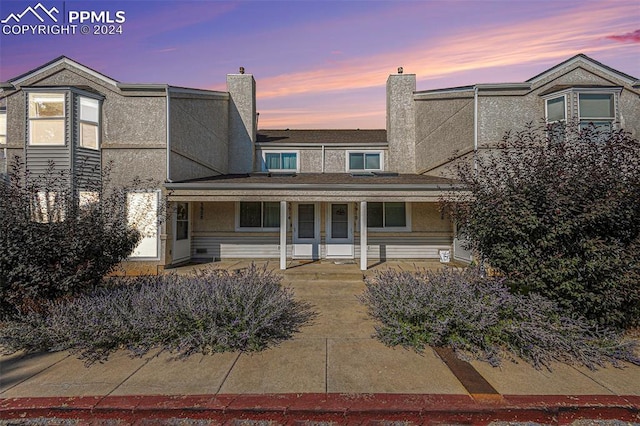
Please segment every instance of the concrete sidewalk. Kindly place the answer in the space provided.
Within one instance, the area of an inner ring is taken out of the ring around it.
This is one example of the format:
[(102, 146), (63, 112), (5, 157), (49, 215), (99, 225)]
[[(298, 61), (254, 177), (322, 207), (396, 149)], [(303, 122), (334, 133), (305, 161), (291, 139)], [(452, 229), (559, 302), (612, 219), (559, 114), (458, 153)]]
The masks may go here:
[[(314, 264), (293, 265), (284, 274), (284, 284), (294, 289), (296, 296), (315, 305), (320, 317), (292, 340), (258, 354), (231, 353), (192, 356), (186, 360), (173, 360), (171, 354), (157, 351), (143, 358), (131, 358), (123, 352), (112, 355), (107, 362), (86, 368), (82, 362), (66, 353), (16, 354), (0, 358), (0, 419), (21, 412), (33, 415), (61, 405), (69, 411), (77, 401), (93, 414), (98, 407), (109, 406), (112, 414), (119, 404), (130, 413), (133, 400), (139, 408), (159, 399), (176, 408), (182, 396), (191, 395), (192, 399), (182, 399), (188, 405), (205, 398), (229, 409), (233, 401), (253, 404), (269, 412), (269, 406), (281, 408), (284, 398), (291, 404), (299, 403), (302, 395), (315, 401), (316, 407), (343, 407), (351, 413), (392, 399), (400, 414), (402, 398), (411, 398), (406, 409), (429, 402), (431, 408), (471, 407), (476, 410), (487, 405), (503, 414), (520, 409), (539, 415), (540, 409), (548, 414), (563, 407), (575, 413), (581, 407), (602, 417), (605, 412), (614, 411), (604, 417), (640, 422), (640, 367), (629, 365), (622, 369), (610, 367), (596, 371), (559, 364), (553, 366), (553, 372), (537, 370), (525, 363), (505, 363), (499, 369), (480, 362), (464, 363), (445, 351), (428, 349), (421, 355), (409, 350), (388, 348), (373, 339), (374, 325), (356, 298), (364, 289), (363, 274), (355, 264)], [(393, 263), (374, 266), (365, 274), (374, 273), (376, 269), (388, 267), (414, 268), (418, 267), (437, 268), (442, 265), (432, 262)], [(222, 262), (217, 265), (231, 270), (246, 267), (248, 262)], [(175, 271), (181, 274), (195, 267), (186, 267)]]

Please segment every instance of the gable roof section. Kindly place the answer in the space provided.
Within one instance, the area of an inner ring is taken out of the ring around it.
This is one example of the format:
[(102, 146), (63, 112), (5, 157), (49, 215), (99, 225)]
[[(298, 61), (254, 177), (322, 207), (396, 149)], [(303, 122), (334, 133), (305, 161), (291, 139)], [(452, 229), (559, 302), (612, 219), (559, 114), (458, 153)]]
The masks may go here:
[(387, 144), (387, 135), (385, 129), (377, 130), (337, 130), (259, 130), (257, 133), (257, 143), (262, 144), (266, 146), (270, 144), (291, 144), (298, 145), (331, 144), (360, 145), (369, 144)]
[(637, 78), (624, 73), (599, 62), (582, 53), (572, 57), (565, 61), (527, 80), (528, 83), (535, 83), (543, 79), (549, 75), (556, 72), (561, 69), (566, 67), (570, 67), (577, 63), (582, 63), (587, 64), (607, 74), (613, 75), (631, 85), (637, 85), (639, 82)]
[(99, 79), (108, 84), (114, 86), (118, 86), (119, 82), (103, 74), (77, 62), (65, 56), (61, 56), (39, 67), (11, 79), (7, 82), (14, 86), (19, 84), (40, 73), (45, 72), (61, 64), (63, 64), (80, 70)]

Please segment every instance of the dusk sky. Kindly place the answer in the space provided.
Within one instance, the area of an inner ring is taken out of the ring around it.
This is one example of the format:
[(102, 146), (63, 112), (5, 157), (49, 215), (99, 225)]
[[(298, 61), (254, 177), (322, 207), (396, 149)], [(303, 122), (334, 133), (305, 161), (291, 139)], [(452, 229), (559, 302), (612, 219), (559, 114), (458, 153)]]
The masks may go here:
[[(241, 65), (256, 78), (260, 128), (385, 128), (385, 85), (387, 77), (401, 65), (406, 73), (416, 73), (418, 91), (480, 83), (522, 82), (578, 53), (583, 53), (611, 67), (640, 79), (640, 1), (613, 1), (559, 0), (537, 1), (513, 0), (421, 1), (42, 1), (42, 5), (50, 11), (54, 6), (66, 20), (71, 11), (109, 11), (112, 21), (117, 11), (124, 11), (125, 21), (119, 24), (123, 34), (101, 35), (76, 33), (54, 35), (0, 34), (0, 81), (6, 81), (62, 55), (67, 56), (116, 80), (128, 83), (160, 83), (204, 89), (225, 90), (226, 73), (236, 73)], [(29, 6), (36, 7), (38, 1), (2, 1), (0, 5), (0, 19), (5, 20), (12, 14), (20, 14)], [(18, 24), (39, 24), (33, 16), (25, 15)]]

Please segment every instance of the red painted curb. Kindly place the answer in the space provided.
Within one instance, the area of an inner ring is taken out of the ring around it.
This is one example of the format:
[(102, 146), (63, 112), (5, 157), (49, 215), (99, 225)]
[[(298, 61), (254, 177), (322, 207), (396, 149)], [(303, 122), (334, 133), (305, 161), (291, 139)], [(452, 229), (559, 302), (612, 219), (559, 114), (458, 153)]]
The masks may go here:
[(556, 424), (567, 424), (579, 419), (615, 419), (628, 422), (640, 422), (640, 396), (609, 396), (605, 395), (565, 396), (507, 395), (500, 399), (474, 399), (467, 395), (371, 394), (324, 394), (213, 395), (159, 396), (54, 397), (50, 398), (10, 398), (0, 399), (0, 419), (54, 418), (93, 419), (117, 419), (133, 422), (144, 419), (166, 419), (170, 418), (205, 419), (223, 422), (235, 419), (270, 420), (284, 424), (295, 424), (301, 421), (330, 421), (342, 423), (379, 424), (387, 421), (402, 420), (417, 424), (442, 422), (483, 424), (502, 420)]

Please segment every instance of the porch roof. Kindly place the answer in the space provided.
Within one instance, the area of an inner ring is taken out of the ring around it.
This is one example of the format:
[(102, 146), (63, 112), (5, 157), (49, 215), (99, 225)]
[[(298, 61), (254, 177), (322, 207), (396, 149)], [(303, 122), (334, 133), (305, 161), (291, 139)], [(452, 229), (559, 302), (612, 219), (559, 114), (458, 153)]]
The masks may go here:
[(241, 201), (250, 200), (273, 201), (378, 201), (386, 200), (434, 202), (453, 191), (460, 192), (464, 190), (462, 184), (454, 180), (438, 177), (414, 174), (374, 173), (254, 173), (250, 174), (222, 175), (212, 177), (165, 184), (166, 189), (170, 191), (169, 199), (173, 201)]

